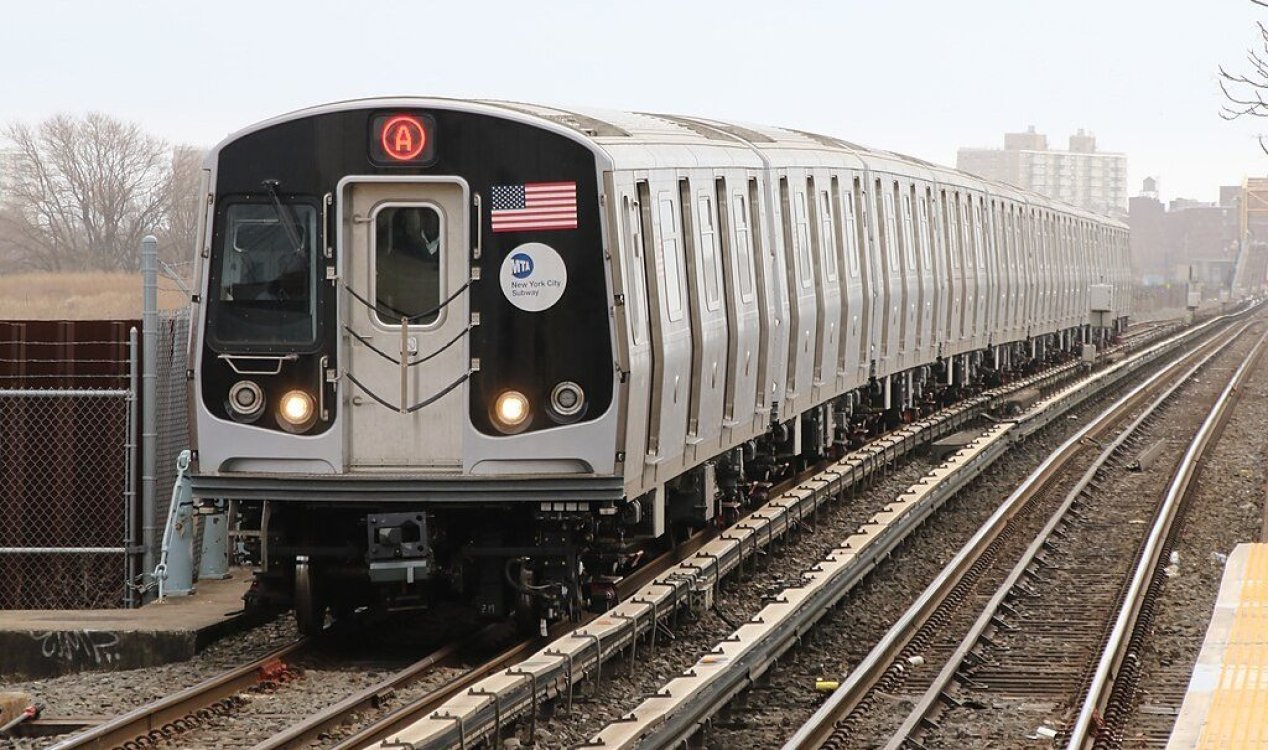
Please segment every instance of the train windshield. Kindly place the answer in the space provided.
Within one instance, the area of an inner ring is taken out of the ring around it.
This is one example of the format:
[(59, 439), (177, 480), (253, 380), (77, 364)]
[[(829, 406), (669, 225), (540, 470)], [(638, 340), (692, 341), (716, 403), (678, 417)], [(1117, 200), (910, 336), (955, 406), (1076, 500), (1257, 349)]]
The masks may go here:
[(302, 204), (252, 204), (232, 204), (226, 211), (220, 238), (218, 273), (214, 275), (211, 316), (213, 339), (223, 345), (306, 345), (316, 341), (315, 291), (316, 285), (315, 263), (317, 216), (314, 206)]

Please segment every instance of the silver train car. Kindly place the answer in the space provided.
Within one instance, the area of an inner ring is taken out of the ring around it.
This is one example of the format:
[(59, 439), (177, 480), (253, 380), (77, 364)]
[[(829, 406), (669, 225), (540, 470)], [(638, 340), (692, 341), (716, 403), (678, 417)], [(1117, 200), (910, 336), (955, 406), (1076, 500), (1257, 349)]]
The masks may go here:
[(293, 607), (308, 632), (362, 607), (423, 607), (454, 598), (495, 619), (515, 614), (534, 626), (600, 605), (651, 545), (736, 517), (782, 476), (962, 397), (1114, 337), (1130, 315), (1127, 227), (1119, 221), (923, 161), (806, 132), (679, 116), (571, 110), (504, 102), (395, 98), (337, 103), (287, 114), (233, 134), (209, 153), (204, 178), (206, 209), (197, 250), (198, 295), (190, 345), (196, 495), (235, 500), (259, 560), (251, 601)]

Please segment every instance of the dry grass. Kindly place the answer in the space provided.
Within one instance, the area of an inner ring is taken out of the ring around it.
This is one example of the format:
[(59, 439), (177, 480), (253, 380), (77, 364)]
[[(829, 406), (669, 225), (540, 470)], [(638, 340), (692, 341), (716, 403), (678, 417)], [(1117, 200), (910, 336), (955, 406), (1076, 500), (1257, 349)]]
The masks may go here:
[[(142, 278), (140, 274), (116, 272), (76, 272), (72, 273), (36, 273), (0, 274), (0, 320), (98, 320), (139, 319), (142, 312)], [(178, 309), (189, 301), (172, 280), (159, 276), (159, 305), (161, 309)]]

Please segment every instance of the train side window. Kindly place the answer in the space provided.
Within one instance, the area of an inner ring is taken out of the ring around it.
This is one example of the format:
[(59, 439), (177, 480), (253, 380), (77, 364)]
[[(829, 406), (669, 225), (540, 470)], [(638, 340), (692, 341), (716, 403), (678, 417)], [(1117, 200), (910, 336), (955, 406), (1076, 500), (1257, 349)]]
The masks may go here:
[(721, 283), (718, 253), (718, 235), (714, 225), (712, 198), (704, 193), (698, 195), (696, 223), (698, 230), (703, 258), (703, 267), (706, 308), (711, 311), (719, 309), (721, 303), (720, 294)]
[(985, 267), (983, 247), (984, 242), (983, 227), (983, 211), (981, 201), (973, 201), (974, 229), (974, 257), (977, 268), (981, 269)]
[(1011, 264), (1016, 263), (1016, 249), (1013, 241), (1011, 224), (1012, 220), (1011, 207), (1008, 203), (1001, 203), (1000, 212), (1000, 251), (999, 255), (1001, 274), (1012, 272)]
[(913, 230), (913, 218), (910, 194), (902, 193), (902, 217), (903, 223), (902, 232), (904, 251), (908, 269), (913, 270), (916, 264)]
[(961, 265), (966, 271), (965, 278), (969, 276), (967, 271), (973, 267), (973, 250), (972, 246), (974, 239), (971, 215), (970, 197), (965, 196), (959, 201), (958, 208), (960, 233)]
[(853, 192), (847, 192), (843, 197), (844, 235), (846, 246), (846, 259), (850, 278), (858, 278), (861, 274), (859, 249), (862, 245), (858, 235), (861, 230), (855, 212), (855, 196)]
[(435, 323), (441, 314), (439, 309), (444, 253), (442, 240), (443, 224), (440, 213), (434, 207), (421, 205), (387, 205), (374, 211), (374, 281), (375, 315), (379, 323), (386, 325), (401, 325), (402, 318), (409, 318), (409, 325), (427, 326)]
[(1013, 214), (1013, 219), (1012, 223), (1014, 236), (1014, 247), (1016, 251), (1019, 268), (1024, 268), (1021, 264), (1029, 257), (1023, 233), (1024, 215), (1022, 208), (1015, 208)]
[(748, 206), (742, 193), (736, 193), (733, 197), (733, 205), (734, 209), (731, 216), (734, 228), (734, 242), (736, 253), (741, 300), (747, 303), (752, 303), (754, 296), (753, 263), (753, 245), (748, 212)]
[(748, 184), (748, 193), (747, 204), (749, 211), (750, 245), (754, 250), (754, 258), (755, 264), (759, 262), (768, 265), (772, 263), (777, 251), (773, 243), (765, 251), (772, 259), (760, 259), (756, 257), (764, 250), (760, 239), (763, 235), (761, 223), (762, 219), (760, 197), (758, 182), (756, 178), (750, 178)]
[(820, 192), (820, 222), (821, 226), (820, 239), (820, 245), (827, 281), (832, 282), (837, 282), (837, 260), (838, 246), (833, 209), (833, 203), (827, 190)]
[(810, 288), (813, 282), (810, 239), (809, 232), (809, 220), (807, 214), (806, 196), (804, 192), (798, 191), (794, 194), (797, 250), (799, 261), (798, 275), (803, 288)]
[(961, 241), (960, 226), (962, 213), (957, 196), (952, 194), (953, 203), (946, 212), (948, 219), (948, 227), (949, 253), (952, 270), (960, 270), (960, 264)]
[(1004, 212), (1003, 204), (999, 202), (993, 202), (993, 211), (994, 225), (992, 234), (994, 247), (996, 265), (998, 267), (1006, 253), (1007, 245), (1004, 235)]
[(635, 344), (642, 344), (646, 341), (647, 331), (647, 308), (645, 303), (644, 280), (644, 258), (646, 254), (643, 235), (640, 227), (639, 206), (627, 196), (623, 196), (623, 213), (627, 243), (632, 259), (627, 270), (628, 278), (627, 303), (626, 307), (631, 324), (631, 334)]
[(899, 271), (899, 254), (897, 246), (897, 233), (894, 201), (892, 193), (885, 192), (883, 196), (884, 228), (884, 236), (888, 261), (890, 270), (894, 272)]
[(931, 248), (933, 241), (929, 219), (927, 196), (921, 196), (917, 204), (918, 227), (922, 262), (926, 272), (932, 272)]
[(661, 193), (658, 202), (658, 216), (661, 235), (661, 250), (666, 288), (665, 293), (666, 310), (671, 321), (681, 320), (683, 313), (681, 261), (679, 255), (679, 239), (680, 235), (674, 203), (669, 193)]

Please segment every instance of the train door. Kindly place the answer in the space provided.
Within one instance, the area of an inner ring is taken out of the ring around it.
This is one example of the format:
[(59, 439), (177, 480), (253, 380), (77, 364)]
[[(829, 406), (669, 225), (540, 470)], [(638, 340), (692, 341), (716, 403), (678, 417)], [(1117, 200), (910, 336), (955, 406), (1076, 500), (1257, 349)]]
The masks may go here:
[(781, 177), (779, 183), (783, 247), (786, 260), (788, 297), (790, 306), (790, 336), (788, 358), (788, 391), (781, 418), (798, 413), (811, 395), (816, 319), (816, 300), (807, 198), (804, 186), (790, 185), (789, 177)]
[(899, 339), (903, 318), (903, 285), (901, 269), (900, 250), (897, 243), (896, 211), (892, 186), (887, 190), (882, 180), (878, 179), (874, 183), (877, 208), (877, 229), (881, 242), (880, 251), (877, 257), (881, 270), (876, 278), (882, 281), (882, 298), (880, 306), (884, 320), (882, 327), (880, 346), (881, 354), (877, 375), (887, 375), (893, 373), (898, 367), (897, 356), (900, 343)]
[(915, 212), (912, 200), (914, 189), (909, 183), (895, 182), (896, 203), (900, 209), (900, 235), (902, 251), (903, 279), (903, 314), (898, 369), (906, 369), (917, 363), (918, 329), (920, 299), (918, 257), (915, 242)]
[(612, 275), (619, 280), (624, 303), (617, 307), (618, 332), (624, 332), (628, 372), (625, 385), (624, 446), (626, 457), (624, 473), (628, 487), (642, 490), (643, 460), (648, 448), (648, 414), (655, 351), (650, 342), (650, 325), (644, 264), (648, 246), (642, 231), (639, 201), (631, 183), (626, 183), (619, 192), (611, 236), (619, 238), (620, 251), (615, 254), (618, 264)]
[(721, 433), (723, 398), (726, 388), (727, 318), (714, 199), (710, 191), (694, 190), (691, 180), (679, 179), (679, 202), (689, 295), (692, 338), (692, 360), (688, 409), (687, 443), (691, 450), (691, 460), (710, 457)]
[(1070, 305), (1070, 271), (1066, 254), (1068, 247), (1066, 240), (1064, 222), (1060, 214), (1050, 214), (1049, 222), (1052, 242), (1053, 272), (1057, 280), (1058, 287), (1055, 318), (1056, 330), (1062, 330), (1069, 326), (1068, 317)]
[(1076, 243), (1078, 250), (1080, 273), (1077, 281), (1081, 286), (1081, 297), (1078, 311), (1082, 321), (1086, 324), (1090, 305), (1090, 285), (1094, 283), (1094, 272), (1086, 241), (1086, 223), (1080, 219), (1076, 224)]
[(1028, 338), (1037, 334), (1041, 305), (1042, 287), (1039, 275), (1039, 253), (1037, 240), (1034, 229), (1034, 210), (1028, 206), (1024, 206), (1019, 216), (1022, 240), (1026, 253), (1025, 265), (1028, 275), (1029, 300), (1026, 306), (1026, 334)]
[(1009, 207), (1009, 222), (1011, 234), (1012, 260), (1016, 267), (1016, 301), (1013, 315), (1014, 339), (1023, 340), (1028, 336), (1028, 307), (1031, 302), (1031, 280), (1028, 262), (1029, 254), (1023, 231), (1024, 221), (1023, 207), (1015, 203)]
[(998, 212), (998, 220), (1000, 241), (998, 250), (1000, 277), (1003, 290), (1001, 297), (1001, 312), (1000, 321), (1001, 341), (1009, 341), (1015, 338), (1016, 306), (1017, 302), (1017, 273), (1015, 251), (1012, 243), (1011, 208), (1006, 202), (1000, 201)]
[(941, 355), (944, 347), (950, 295), (950, 275), (947, 258), (947, 239), (945, 225), (946, 218), (945, 205), (945, 193), (935, 184), (928, 194), (929, 228), (929, 243), (933, 261), (933, 307), (930, 323), (930, 344), (932, 348), (932, 354)]
[(1075, 238), (1072, 219), (1063, 215), (1060, 220), (1062, 228), (1063, 263), (1066, 269), (1065, 275), (1067, 292), (1066, 315), (1066, 327), (1078, 327), (1080, 314), (1081, 287), (1078, 283), (1079, 267), (1076, 260), (1077, 256)]
[(917, 190), (917, 199), (915, 199), (915, 218), (917, 222), (915, 242), (919, 247), (919, 261), (921, 261), (921, 307), (918, 324), (919, 333), (917, 346), (919, 363), (926, 364), (933, 361), (934, 352), (933, 345), (933, 295), (935, 288), (933, 269), (933, 227), (929, 213), (929, 188), (922, 184)]
[(1000, 268), (998, 260), (999, 240), (998, 203), (995, 199), (985, 197), (982, 199), (985, 225), (985, 279), (986, 289), (985, 298), (986, 320), (982, 344), (987, 345), (1000, 342), (1001, 293), (1003, 289), (1000, 276)]
[(841, 235), (838, 243), (844, 258), (839, 265), (843, 285), (845, 289), (845, 304), (839, 349), (841, 364), (840, 370), (845, 379), (840, 388), (851, 389), (866, 383), (868, 363), (863, 343), (865, 336), (865, 301), (863, 288), (860, 231), (859, 223), (855, 211), (855, 194), (848, 188), (842, 192), (838, 179), (833, 179), (834, 203), (840, 207), (840, 220), (836, 226)]
[(876, 361), (880, 355), (880, 329), (884, 316), (880, 286), (881, 274), (877, 248), (876, 229), (877, 219), (873, 211), (866, 179), (855, 179), (854, 197), (859, 230), (858, 239), (862, 270), (863, 320), (861, 342), (861, 351), (866, 370), (864, 377), (868, 378), (875, 374)]
[(1056, 329), (1056, 301), (1059, 282), (1055, 274), (1054, 251), (1050, 220), (1046, 211), (1040, 210), (1038, 218), (1038, 228), (1040, 239), (1041, 277), (1044, 283), (1044, 310), (1042, 318), (1044, 322), (1044, 333), (1050, 333)]
[(715, 194), (719, 220), (718, 230), (721, 241), (721, 254), (725, 278), (728, 337), (723, 426), (729, 430), (739, 427), (741, 435), (746, 435), (753, 425), (758, 384), (758, 364), (760, 341), (760, 318), (754, 259), (754, 242), (749, 209), (744, 192), (739, 189), (729, 190), (725, 177), (715, 180)]
[(811, 243), (814, 251), (816, 272), (817, 330), (814, 359), (815, 365), (813, 403), (818, 403), (830, 393), (835, 393), (837, 385), (838, 352), (842, 314), (842, 297), (838, 262), (840, 253), (837, 244), (837, 222), (832, 198), (826, 180), (817, 181), (812, 178), (807, 181), (807, 197), (812, 209)]
[(686, 440), (692, 340), (689, 317), (687, 313), (687, 292), (680, 217), (676, 204), (677, 191), (667, 186), (654, 192), (648, 182), (638, 182), (641, 228), (645, 243), (653, 240), (658, 252), (644, 254), (644, 267), (647, 283), (654, 355), (651, 404), (648, 413), (648, 445), (645, 460), (645, 482), (661, 482), (676, 474), (680, 468)]
[(757, 178), (749, 178), (747, 204), (750, 214), (758, 284), (761, 331), (758, 365), (759, 375), (758, 409), (765, 422), (770, 422), (775, 402), (782, 402), (788, 389), (789, 313), (790, 303), (787, 297), (787, 273), (779, 239), (780, 233), (776, 226), (779, 218), (772, 195), (773, 187), (762, 188)]
[(346, 322), (344, 392), (347, 398), (347, 462), (350, 470), (405, 467), (436, 471), (459, 471), (462, 463), (462, 434), (467, 415), (469, 296), (465, 291), (470, 271), (468, 201), (465, 183), (441, 178), (410, 181), (355, 181), (346, 185), (340, 204), (341, 254), (347, 293), (341, 301), (342, 319)]
[(1037, 281), (1039, 285), (1039, 308), (1037, 319), (1039, 324), (1038, 331), (1045, 334), (1050, 332), (1051, 308), (1053, 282), (1048, 253), (1048, 244), (1046, 218), (1043, 211), (1035, 209), (1033, 220), (1033, 232), (1035, 237), (1036, 255)]
[(963, 323), (965, 296), (961, 253), (963, 241), (961, 227), (963, 218), (958, 193), (943, 194), (944, 225), (946, 232), (947, 267), (949, 279), (949, 300), (945, 336), (946, 350), (943, 354), (958, 354), (961, 350), (961, 331)]
[(964, 337), (968, 350), (979, 348), (982, 344), (979, 340), (985, 328), (985, 289), (983, 267), (983, 249), (984, 239), (981, 201), (970, 192), (965, 199), (965, 226), (966, 242), (964, 256), (964, 269), (966, 289), (966, 309)]

